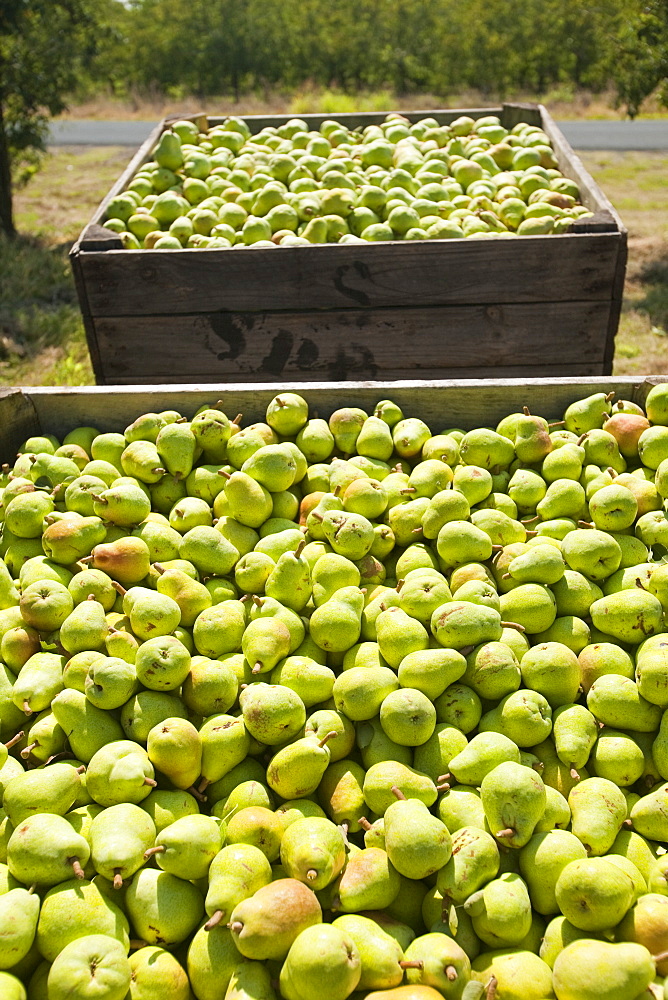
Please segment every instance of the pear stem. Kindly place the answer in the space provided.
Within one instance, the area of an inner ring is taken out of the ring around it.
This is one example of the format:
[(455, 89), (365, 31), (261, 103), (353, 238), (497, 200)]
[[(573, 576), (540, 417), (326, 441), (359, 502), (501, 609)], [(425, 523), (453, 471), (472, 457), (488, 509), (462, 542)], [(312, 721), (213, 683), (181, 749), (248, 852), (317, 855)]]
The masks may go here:
[(211, 782), (208, 778), (202, 777), (200, 782), (197, 787), (200, 794), (203, 793)]
[(262, 671), (262, 663), (258, 661), (254, 665), (251, 672), (254, 676)]
[(668, 951), (664, 951), (656, 955), (652, 955), (653, 960), (657, 964), (664, 961), (668, 959)]
[(498, 981), (496, 977), (492, 976), (487, 985), (487, 989), (486, 1000), (496, 1000), (497, 994), (497, 989)]
[(404, 801), (406, 800), (406, 797), (399, 787), (394, 784), (391, 788), (392, 793), (393, 793), (397, 800)]
[(243, 417), (243, 413), (238, 413), (234, 419), (230, 422), (239, 426)]
[(124, 597), (128, 591), (117, 581), (112, 581), (112, 586), (116, 591), (119, 595)]
[(165, 567), (161, 564), (157, 562), (153, 564), (154, 569), (161, 575), (165, 572), (166, 572)]
[(475, 645), (468, 645), (463, 647), (458, 651), (465, 657), (469, 655), (475, 649)]
[(166, 849), (163, 845), (155, 846), (146, 850), (143, 855), (146, 860), (155, 855), (155, 854), (164, 853)]
[(194, 785), (191, 785), (186, 791), (191, 794), (200, 802), (207, 802), (207, 796), (202, 794)]
[(500, 831), (495, 834), (495, 837), (500, 839), (503, 838), (509, 838), (515, 836), (515, 830), (511, 828), (507, 828)]
[(457, 970), (454, 966), (450, 965), (445, 968), (446, 979), (447, 978), (449, 982), (453, 982), (457, 980), (458, 976)]
[[(4, 744), (8, 750), (18, 743), (23, 738), (25, 734), (23, 730), (21, 730), (10, 740)], [(37, 744), (32, 744), (33, 747)]]
[(120, 873), (120, 869), (115, 869), (113, 881), (113, 885), (114, 889), (118, 890), (122, 888), (123, 884), (123, 879)]
[(518, 623), (507, 621), (503, 621), (499, 624), (503, 627), (513, 628), (520, 632), (524, 633), (526, 630), (524, 626)]
[(244, 926), (242, 922), (238, 921), (236, 921), (227, 924), (228, 928), (234, 933), (238, 934), (242, 931)]
[(153, 787), (157, 787), (157, 781), (151, 778), (147, 777), (145, 777), (143, 784), (146, 785)]
[(445, 792), (449, 791), (451, 787), (449, 783), (445, 782), (444, 783), (440, 783), (436, 785), (437, 791), (441, 791)]
[(314, 869), (309, 869), (306, 874), (307, 880), (312, 882), (316, 880), (318, 876), (318, 872)]
[(318, 743), (318, 747), (323, 747), (333, 738), (337, 737), (338, 733), (335, 731), (331, 731), (325, 735)]
[(358, 820), (358, 824), (365, 832), (372, 829), (372, 824), (364, 816), (360, 816)]
[(579, 527), (585, 529), (590, 529), (594, 527), (594, 525), (592, 522), (588, 522), (584, 520), (578, 520), (578, 523), (577, 521)]
[(23, 709), (25, 716), (30, 716), (34, 713), (33, 712), (27, 699), (25, 699), (23, 703)]
[(445, 782), (449, 781), (452, 776), (449, 772), (446, 772), (446, 773), (437, 777), (437, 781), (440, 782)]
[(217, 472), (218, 475), (228, 480), (231, 478), (231, 474), (220, 468)]
[(294, 552), (294, 556), (296, 559), (300, 557), (304, 548), (307, 543), (305, 537), (299, 544), (297, 548)]
[(20, 752), (20, 756), (24, 759), (27, 759), (30, 755), (31, 751), (39, 744), (35, 741), (29, 745)]
[(425, 963), (421, 960), (403, 960), (399, 962), (399, 966), (403, 969), (423, 969)]
[(204, 929), (208, 931), (219, 924), (223, 918), (224, 912), (219, 909), (214, 912), (210, 918), (204, 925)]
[(576, 781), (580, 781), (581, 777), (575, 767), (571, 767), (570, 770), (570, 774), (572, 778)]
[(67, 863), (70, 864), (73, 870), (74, 874), (77, 879), (82, 880), (85, 878), (85, 874), (77, 857), (67, 858)]

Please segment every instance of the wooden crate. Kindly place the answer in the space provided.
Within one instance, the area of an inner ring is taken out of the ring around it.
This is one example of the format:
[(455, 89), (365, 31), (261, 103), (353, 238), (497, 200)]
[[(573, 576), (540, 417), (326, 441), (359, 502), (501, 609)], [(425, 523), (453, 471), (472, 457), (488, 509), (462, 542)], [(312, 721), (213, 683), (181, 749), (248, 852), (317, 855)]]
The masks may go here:
[[(626, 231), (617, 213), (586, 170), (542, 105), (507, 104), (502, 107), (406, 113), (413, 120), (429, 115), (446, 124), (461, 115), (497, 114), (508, 129), (521, 121), (540, 125), (551, 138), (560, 170), (579, 185), (583, 202), (594, 216), (577, 221), (568, 234), (524, 237), (514, 240), (483, 239), (310, 246), (252, 250), (122, 250), (118, 236), (101, 227), (107, 201), (125, 188), (140, 165), (148, 159), (166, 122), (156, 127), (98, 209), (70, 253), (96, 379), (101, 384), (267, 381), (285, 378), (293, 381), (414, 378), (601, 375), (610, 374), (626, 264)], [(349, 128), (383, 121), (385, 113), (337, 115)], [(288, 120), (284, 117), (247, 116), (252, 131)], [(304, 119), (316, 129), (327, 116), (305, 114)], [(210, 125), (225, 120), (210, 116)]]
[(617, 399), (629, 399), (643, 406), (648, 392), (654, 384), (668, 381), (668, 376), (633, 377), (618, 376), (605, 378), (510, 379), (327, 383), (215, 384), (185, 386), (161, 385), (157, 386), (0, 388), (0, 461), (13, 463), (18, 449), (28, 436), (51, 432), (60, 438), (77, 426), (95, 426), (101, 431), (122, 431), (135, 418), (145, 412), (175, 409), (190, 418), (202, 404), (218, 402), (230, 417), (242, 412), (244, 425), (264, 419), (268, 402), (280, 391), (297, 391), (309, 402), (310, 414), (326, 418), (337, 408), (347, 405), (360, 406), (370, 413), (379, 399), (390, 398), (399, 404), (406, 415), (422, 418), (435, 434), (446, 427), (458, 426), (467, 429), (483, 425), (493, 426), (504, 416), (527, 405), (534, 414), (559, 419), (569, 404), (592, 393), (614, 391)]

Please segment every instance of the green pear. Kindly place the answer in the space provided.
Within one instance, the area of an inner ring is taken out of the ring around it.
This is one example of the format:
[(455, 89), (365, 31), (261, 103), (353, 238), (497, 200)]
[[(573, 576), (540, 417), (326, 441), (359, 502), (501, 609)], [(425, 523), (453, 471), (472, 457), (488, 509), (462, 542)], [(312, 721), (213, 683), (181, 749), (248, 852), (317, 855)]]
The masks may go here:
[(358, 985), (362, 990), (377, 989), (388, 989), (399, 985), (402, 981), (404, 972), (403, 965), (403, 951), (398, 941), (371, 917), (354, 914), (346, 914), (333, 920), (333, 926), (341, 930), (353, 940), (359, 953), (361, 965), (361, 975)]
[(45, 767), (24, 772), (9, 780), (5, 786), (3, 798), (3, 807), (13, 826), (18, 826), (25, 818), (41, 813), (51, 813), (63, 816), (75, 804), (81, 783), (78, 770), (63, 763), (56, 763)]
[(345, 864), (345, 842), (341, 830), (329, 820), (315, 817), (295, 820), (285, 831), (282, 838), (280, 848), (281, 863), (287, 875), (302, 882), (315, 891), (322, 889), (336, 878)]
[(499, 948), (517, 946), (529, 931), (531, 924), (531, 904), (527, 887), (523, 880), (516, 873), (506, 873), (489, 882), (481, 889), (469, 896), (463, 906), (471, 917), (474, 929), (478, 937), (491, 948)]
[(33, 945), (40, 911), (40, 900), (36, 893), (27, 891), (23, 888), (14, 888), (0, 896), (0, 924), (2, 931), (0, 938), (0, 970), (11, 969), (24, 959)]
[(257, 805), (249, 805), (241, 808), (232, 815), (227, 821), (227, 840), (229, 844), (248, 843), (256, 846), (265, 853), (270, 861), (274, 862), (278, 858), (283, 830), (280, 821), (273, 811), (267, 806)]
[(54, 961), (63, 948), (78, 938), (92, 933), (103, 934), (116, 939), (127, 949), (129, 945), (129, 927), (127, 919), (118, 904), (102, 893), (95, 882), (67, 880), (49, 890), (44, 897), (39, 915), (36, 941), (41, 955), (50, 962)]
[(481, 783), (481, 798), (486, 817), (491, 831), (496, 838), (511, 847), (523, 847), (530, 839), (536, 825), (545, 811), (546, 801), (545, 785), (533, 769), (514, 762), (509, 761), (499, 764), (486, 774)]
[(157, 1000), (162, 996), (168, 996), (174, 1000), (188, 1000), (191, 994), (187, 975), (184, 968), (171, 953), (162, 948), (154, 946), (144, 946), (133, 952), (129, 958), (131, 970), (131, 980), (129, 996), (132, 1000)]
[(635, 898), (633, 881), (628, 874), (604, 858), (591, 858), (584, 860), (570, 861), (562, 870), (556, 882), (555, 891), (556, 902), (563, 915), (577, 928), (588, 931), (602, 931), (615, 926), (631, 906)]
[(655, 976), (655, 967), (650, 954), (643, 945), (632, 943), (614, 943), (584, 939), (574, 941), (565, 947), (555, 960), (553, 980), (557, 995), (565, 1000), (634, 1000), (643, 994)]
[(452, 841), (447, 827), (436, 817), (431, 814), (427, 806), (418, 799), (407, 799), (397, 788), (397, 801), (389, 805), (384, 815), (385, 849), (391, 862), (400, 874), (412, 879), (423, 879), (441, 869), (450, 859), (452, 851)]
[(272, 880), (272, 870), (265, 854), (257, 847), (247, 844), (237, 844), (223, 847), (212, 861), (208, 872), (209, 884), (204, 906), (209, 919), (205, 926), (208, 931), (223, 921), (227, 924), (234, 908), (243, 900), (252, 896), (257, 890), (266, 885)]
[(571, 791), (568, 797), (568, 802), (572, 815), (572, 832), (583, 843), (589, 855), (599, 856), (606, 854), (610, 849), (627, 815), (626, 801), (620, 788), (606, 778), (592, 777), (579, 782)]
[(96, 802), (105, 807), (125, 803), (140, 803), (156, 785), (154, 778), (154, 770), (146, 751), (141, 745), (129, 740), (121, 740), (110, 743), (95, 753), (89, 762), (86, 774), (86, 786), (88, 792)]
[(312, 794), (317, 788), (330, 762), (330, 753), (327, 745), (329, 740), (337, 737), (336, 731), (327, 734), (319, 741), (311, 737), (306, 737), (289, 744), (281, 749), (271, 758), (267, 770), (267, 784), (284, 799), (301, 798)]
[(257, 890), (254, 895), (238, 904), (232, 912), (230, 926), (234, 941), (241, 954), (248, 958), (281, 960), (286, 957), (293, 943), (305, 929), (322, 923), (322, 912), (315, 894), (298, 880), (287, 878), (275, 881)]
[(202, 745), (200, 734), (188, 720), (176, 718), (167, 718), (149, 731), (147, 741), (147, 752), (149, 760), (161, 773), (166, 775), (175, 787), (185, 789), (192, 786), (201, 773)]
[(83, 879), (83, 866), (87, 864), (91, 851), (87, 841), (73, 830), (71, 825), (61, 816), (43, 813), (30, 816), (16, 826), (7, 843), (7, 864), (12, 875), (26, 885), (38, 884), (44, 886), (55, 885), (75, 875), (79, 879)]
[(125, 904), (134, 929), (147, 944), (159, 944), (174, 945), (186, 940), (199, 924), (204, 908), (204, 901), (198, 888), (190, 882), (164, 871), (144, 867), (134, 877), (125, 894)]
[(78, 938), (66, 945), (54, 961), (48, 974), (48, 996), (54, 1000), (65, 1000), (73, 991), (86, 1000), (101, 996), (108, 1000), (124, 1000), (130, 985), (131, 967), (126, 955), (126, 948), (114, 938), (103, 934), (92, 934)]
[(401, 886), (401, 877), (392, 864), (385, 850), (375, 847), (368, 847), (350, 855), (344, 871), (336, 886), (337, 894), (335, 906), (343, 912), (359, 912), (365, 910), (380, 910), (390, 906), (399, 893)]
[(39, 652), (32, 655), (25, 663), (14, 683), (12, 694), (12, 699), (16, 707), (22, 709), (27, 716), (45, 710), (63, 689), (63, 670), (66, 662), (64, 657), (51, 652)]
[(327, 982), (328, 995), (334, 1000), (345, 1000), (359, 983), (362, 969), (359, 951), (353, 939), (342, 929), (332, 924), (319, 924), (305, 928), (291, 946), (280, 974), (281, 993), (288, 1000), (309, 1000), (322, 986), (323, 981)]
[(154, 823), (148, 813), (135, 804), (129, 803), (120, 803), (106, 808), (94, 818), (90, 828), (91, 856), (96, 870), (99, 874), (113, 882), (115, 888), (121, 888), (124, 881), (132, 876), (144, 863), (144, 852), (154, 843), (156, 834)]
[(224, 926), (216, 926), (210, 929), (200, 927), (193, 937), (187, 951), (187, 972), (191, 987), (198, 1000), (219, 1000), (224, 993), (240, 960), (239, 952), (236, 947), (230, 930)]
[(461, 752), (451, 759), (449, 770), (458, 783), (476, 786), (481, 784), (486, 774), (499, 764), (505, 761), (513, 761), (520, 764), (520, 753), (518, 747), (507, 737), (497, 732), (485, 732), (474, 736)]
[(552, 830), (548, 832), (535, 834), (521, 850), (519, 856), (520, 871), (527, 884), (533, 908), (542, 914), (547, 915), (560, 912), (555, 896), (555, 886), (562, 871), (569, 862), (587, 857), (587, 852), (579, 839), (566, 830)]
[(225, 1000), (277, 1000), (277, 995), (273, 987), (271, 975), (266, 966), (259, 962), (245, 960), (235, 967), (225, 994)]
[(452, 856), (440, 870), (437, 875), (437, 887), (447, 905), (450, 901), (456, 905), (462, 905), (469, 896), (476, 892), (497, 875), (500, 864), (499, 850), (496, 841), (486, 831), (470, 826), (462, 826), (452, 834)]

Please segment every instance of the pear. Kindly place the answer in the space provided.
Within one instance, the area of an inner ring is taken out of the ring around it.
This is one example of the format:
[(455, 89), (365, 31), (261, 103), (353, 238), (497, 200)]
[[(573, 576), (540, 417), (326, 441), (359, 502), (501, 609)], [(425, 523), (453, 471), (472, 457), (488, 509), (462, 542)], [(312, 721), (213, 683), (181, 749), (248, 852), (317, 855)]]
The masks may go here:
[(416, 769), (428, 775), (434, 782), (438, 782), (441, 776), (449, 772), (450, 764), (453, 758), (459, 755), (466, 745), (466, 736), (458, 729), (445, 723), (437, 723), (431, 737), (423, 744), (415, 748), (414, 755), (414, 762)]
[(184, 968), (171, 953), (162, 948), (154, 946), (144, 946), (133, 952), (129, 958), (131, 970), (130, 1000), (158, 1000), (162, 996), (168, 996), (173, 1000), (188, 1000), (191, 994), (187, 975)]
[(204, 927), (199, 928), (193, 937), (187, 952), (187, 973), (191, 988), (198, 1000), (219, 1000), (224, 993), (240, 960), (239, 952), (235, 946), (231, 931), (226, 926), (216, 926), (208, 930)]
[(512, 872), (503, 874), (488, 883), (481, 889), (469, 896), (464, 907), (472, 919), (474, 929), (479, 938), (491, 948), (518, 946), (530, 930), (531, 922), (531, 905), (526, 884), (519, 876)]
[(328, 995), (334, 1000), (345, 1000), (359, 983), (362, 969), (359, 951), (353, 939), (342, 928), (329, 924), (319, 924), (305, 928), (291, 946), (280, 974), (281, 993), (288, 1000), (309, 1000), (321, 987), (323, 980), (327, 982)]
[(167, 826), (184, 816), (193, 815), (199, 813), (199, 807), (196, 799), (191, 795), (183, 791), (168, 790), (155, 788), (142, 802), (141, 806), (151, 818), (158, 834)]
[(650, 794), (641, 797), (632, 807), (630, 813), (630, 819), (635, 830), (646, 838), (664, 841), (668, 832), (668, 783), (656, 787)]
[(397, 788), (397, 801), (390, 805), (385, 812), (385, 849), (391, 862), (400, 874), (412, 879), (423, 879), (435, 873), (447, 863), (452, 853), (452, 840), (446, 826), (437, 818), (430, 813), (428, 807), (418, 799), (406, 799)]
[(461, 752), (451, 759), (449, 769), (458, 783), (476, 786), (480, 785), (484, 777), (500, 763), (508, 760), (520, 764), (520, 752), (515, 743), (502, 733), (489, 732), (475, 735)]
[(40, 901), (36, 893), (18, 887), (12, 889), (0, 896), (0, 969), (4, 970), (13, 968), (26, 957), (32, 945), (35, 936), (40, 909)]
[(190, 882), (163, 871), (144, 867), (132, 880), (125, 895), (125, 904), (135, 931), (149, 944), (174, 945), (186, 940), (198, 925), (204, 910), (204, 901), (198, 888)]
[(280, 821), (271, 809), (266, 806), (259, 806), (250, 805), (242, 808), (235, 812), (227, 822), (227, 840), (229, 844), (246, 843), (256, 846), (265, 853), (269, 861), (274, 861), (278, 858), (283, 830)]
[(246, 960), (235, 967), (225, 994), (225, 1000), (277, 1000), (277, 995), (273, 987), (271, 975), (266, 966), (259, 962)]
[(563, 868), (557, 880), (555, 890), (556, 901), (563, 915), (577, 928), (588, 931), (602, 931), (615, 926), (633, 903), (635, 896), (633, 881), (628, 874), (604, 858), (592, 858), (572, 861)]
[(397, 761), (385, 760), (374, 764), (368, 769), (364, 780), (363, 791), (366, 803), (372, 811), (379, 815), (383, 815), (390, 804), (396, 801), (395, 786), (405, 796), (410, 799), (419, 799), (428, 807), (433, 806), (438, 794), (434, 782), (427, 776)]
[(207, 876), (211, 863), (221, 849), (222, 844), (221, 829), (216, 818), (202, 815), (183, 816), (159, 832), (156, 837), (155, 845), (144, 852), (146, 856), (154, 857), (159, 867), (163, 870), (182, 879), (195, 881)]
[(104, 894), (95, 882), (67, 880), (49, 890), (44, 897), (37, 927), (37, 945), (42, 956), (52, 963), (65, 946), (78, 938), (91, 933), (103, 934), (116, 939), (127, 949), (129, 945), (129, 927), (127, 919), (118, 904)]
[(63, 816), (73, 806), (77, 798), (81, 783), (78, 770), (63, 763), (56, 763), (43, 768), (24, 772), (9, 780), (5, 786), (3, 801), (3, 807), (13, 826), (17, 826), (26, 818), (40, 813), (52, 813)]
[(305, 929), (322, 922), (322, 912), (315, 894), (298, 880), (288, 878), (278, 880), (257, 890), (252, 898), (243, 901), (237, 905), (231, 915), (230, 926), (234, 941), (241, 954), (248, 958), (281, 960), (286, 957), (292, 944)]
[(558, 996), (564, 1000), (636, 1000), (655, 977), (655, 967), (650, 954), (643, 945), (632, 943), (614, 943), (584, 939), (572, 942), (558, 955), (554, 964), (554, 987)]
[(200, 734), (202, 749), (201, 780), (198, 787), (201, 794), (211, 782), (217, 781), (245, 758), (250, 747), (250, 737), (242, 720), (228, 715), (216, 715), (207, 719), (200, 729)]
[(328, 749), (328, 740), (336, 738), (337, 734), (333, 731), (318, 741), (311, 737), (302, 738), (282, 748), (271, 758), (267, 770), (267, 784), (280, 796), (285, 799), (305, 797), (315, 792), (330, 762), (330, 753)]
[(256, 739), (264, 744), (273, 745), (285, 742), (295, 737), (303, 727), (306, 719), (305, 706), (298, 694), (289, 688), (278, 684), (257, 683), (247, 686), (241, 693), (239, 701), (247, 731)]
[(472, 961), (471, 979), (487, 986), (491, 981), (498, 995), (506, 1000), (543, 1000), (552, 994), (552, 972), (549, 966), (534, 953), (517, 948), (486, 951)]
[(350, 855), (345, 869), (337, 885), (338, 896), (335, 902), (337, 908), (344, 912), (359, 912), (363, 910), (380, 910), (389, 907), (397, 896), (401, 887), (401, 877), (392, 864), (385, 850), (375, 847), (369, 847)]
[(93, 934), (81, 937), (65, 946), (54, 961), (48, 974), (48, 996), (54, 1000), (65, 1000), (74, 993), (85, 999), (103, 996), (108, 1000), (124, 1000), (130, 985), (131, 969), (124, 946), (116, 939), (103, 934)]
[(346, 834), (359, 832), (359, 820), (367, 810), (363, 792), (363, 786), (365, 771), (359, 764), (345, 758), (330, 763), (321, 780), (318, 791), (319, 801), (333, 822), (340, 825)]
[(113, 882), (115, 889), (122, 888), (124, 881), (132, 876), (144, 863), (144, 852), (154, 843), (156, 834), (154, 823), (148, 814), (137, 805), (130, 803), (121, 803), (107, 807), (93, 819), (90, 830), (90, 852), (95, 869), (99, 874)]
[(627, 815), (626, 801), (619, 787), (606, 778), (594, 777), (579, 782), (571, 791), (568, 797), (568, 802), (572, 815), (572, 832), (583, 843), (589, 855), (602, 856), (609, 851)]
[(79, 879), (83, 878), (83, 867), (87, 864), (91, 850), (86, 840), (74, 831), (71, 825), (62, 817), (45, 813), (31, 816), (21, 822), (14, 830), (7, 845), (7, 864), (12, 875), (26, 885), (38, 884), (45, 886), (55, 885), (75, 875)]
[(315, 817), (299, 819), (292, 823), (284, 832), (280, 847), (281, 862), (287, 875), (303, 882), (315, 891), (322, 889), (335, 879), (345, 864), (345, 842), (340, 829), (328, 820)]
[(167, 776), (176, 788), (186, 789), (192, 786), (201, 773), (202, 747), (201, 735), (191, 723), (181, 718), (167, 718), (149, 731), (147, 741), (147, 752), (149, 760), (161, 773)]
[(484, 777), (481, 786), (481, 799), (490, 828), (495, 838), (511, 847), (523, 847), (530, 839), (536, 825), (544, 813), (546, 804), (545, 785), (533, 769), (510, 761), (498, 765)]
[(153, 767), (144, 748), (132, 741), (122, 740), (110, 743), (96, 753), (90, 760), (86, 774), (86, 786), (89, 793), (100, 805), (109, 806), (124, 802), (138, 803), (142, 801), (156, 785)]
[(494, 878), (498, 874), (500, 863), (499, 851), (496, 841), (486, 831), (470, 826), (462, 826), (452, 834), (452, 856), (437, 874), (437, 887), (446, 904), (452, 901), (456, 905), (463, 904), (467, 898)]
[(354, 942), (359, 953), (361, 966), (361, 975), (358, 985), (362, 990), (377, 989), (387, 989), (398, 985), (402, 982), (404, 969), (402, 948), (397, 940), (371, 917), (355, 914), (339, 916), (333, 922), (333, 926), (347, 934)]
[(209, 918), (206, 925), (206, 930), (216, 926), (222, 921), (229, 921), (233, 909), (241, 902), (269, 883), (272, 878), (272, 870), (265, 854), (256, 846), (245, 844), (224, 846), (213, 860), (208, 873), (209, 885), (205, 901), (205, 908)]
[(566, 830), (552, 830), (544, 833), (536, 833), (520, 851), (519, 859), (520, 871), (527, 884), (533, 908), (538, 912), (545, 915), (557, 914), (560, 910), (555, 897), (555, 887), (558, 879), (565, 866), (571, 861), (586, 859), (587, 853), (580, 840)]

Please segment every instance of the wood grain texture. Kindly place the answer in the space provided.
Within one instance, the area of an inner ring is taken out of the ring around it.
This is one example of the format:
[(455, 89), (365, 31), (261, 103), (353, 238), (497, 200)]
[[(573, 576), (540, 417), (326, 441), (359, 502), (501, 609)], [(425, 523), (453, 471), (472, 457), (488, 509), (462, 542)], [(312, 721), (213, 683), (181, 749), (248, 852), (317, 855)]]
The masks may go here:
[(449, 377), (462, 369), (479, 368), (493, 374), (496, 367), (532, 368), (531, 375), (548, 374), (564, 363), (579, 367), (581, 374), (605, 373), (605, 342), (611, 303), (580, 301), (482, 306), (456, 306), (415, 309), (340, 310), (332, 312), (222, 313), (136, 317), (130, 325), (124, 317), (96, 317), (92, 323), (103, 364), (102, 379), (108, 385), (120, 380), (159, 381), (199, 380), (202, 373), (226, 381), (280, 377), (339, 380), (386, 377), (390, 371), (403, 373), (404, 377)]
[(297, 391), (308, 400), (312, 413), (326, 418), (336, 409), (345, 405), (360, 406), (370, 413), (381, 398), (392, 398), (410, 415), (422, 417), (435, 433), (447, 426), (471, 427), (495, 423), (510, 412), (516, 412), (526, 404), (534, 413), (557, 419), (570, 403), (591, 393), (615, 391), (618, 397), (635, 400), (642, 404), (651, 385), (668, 381), (668, 377), (599, 376), (588, 378), (560, 377), (537, 379), (523, 377), (487, 380), (437, 380), (359, 381), (337, 384), (318, 382), (305, 383), (282, 381), (259, 384), (202, 384), (190, 386), (64, 387), (27, 388), (0, 391), (0, 418), (3, 428), (0, 459), (13, 461), (18, 444), (30, 434), (49, 431), (61, 437), (74, 427), (91, 424), (105, 430), (122, 431), (135, 417), (144, 412), (173, 408), (190, 417), (204, 403), (215, 404), (219, 399), (223, 409), (231, 416), (242, 411), (244, 424), (264, 419), (266, 408), (273, 396), (282, 391)]
[(112, 251), (81, 254), (81, 268), (92, 315), (127, 316), (206, 311), (314, 310), (356, 307), (418, 306), (609, 299), (621, 240), (619, 233), (578, 235), (528, 236), (514, 240), (484, 239), (340, 245), (324, 245), (238, 250), (181, 250)]

